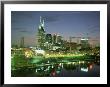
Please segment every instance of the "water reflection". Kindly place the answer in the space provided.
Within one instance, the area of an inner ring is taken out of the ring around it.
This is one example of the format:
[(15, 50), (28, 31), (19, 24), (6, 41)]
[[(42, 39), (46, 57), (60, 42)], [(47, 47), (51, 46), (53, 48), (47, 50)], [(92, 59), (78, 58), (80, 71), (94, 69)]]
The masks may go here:
[(55, 77), (53, 76), (60, 77), (70, 77), (74, 76), (72, 77), (77, 76), (77, 77), (80, 76), (78, 77), (85, 76), (83, 77), (88, 76), (100, 76), (100, 64), (99, 60), (94, 60), (96, 61), (74, 61), (70, 62), (72, 61), (64, 62), (56, 62), (51, 64), (48, 60), (48, 63), (45, 63), (37, 65), (35, 68), (31, 69), (28, 68), (16, 70), (12, 71), (12, 76), (19, 76), (23, 77), (21, 76), (34, 77), (32, 76), (41, 77), (45, 77), (43, 76), (50, 77)]

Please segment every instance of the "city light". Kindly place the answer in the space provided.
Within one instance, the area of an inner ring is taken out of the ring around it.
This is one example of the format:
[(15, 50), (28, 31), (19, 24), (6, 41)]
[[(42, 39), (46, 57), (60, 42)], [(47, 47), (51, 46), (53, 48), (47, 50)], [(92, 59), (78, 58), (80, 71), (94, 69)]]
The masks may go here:
[(86, 68), (81, 68), (81, 71), (88, 72), (88, 67)]
[(38, 49), (40, 50), (35, 50), (36, 55), (41, 54), (44, 56), (45, 55), (45, 51), (43, 50)]
[[(43, 77), (48, 76), (46, 77), (55, 76), (74, 76), (74, 73), (78, 72), (79, 74), (77, 75), (81, 76), (82, 74), (80, 73), (90, 73), (87, 71), (91, 70), (92, 71), (93, 70), (93, 66), (92, 64), (97, 67), (97, 65), (99, 70), (100, 68), (100, 46), (96, 46), (92, 47), (89, 41), (92, 40), (86, 36), (80, 36), (80, 37), (74, 34), (68, 35), (67, 36), (62, 34), (61, 32), (57, 32), (53, 34), (52, 33), (56, 31), (54, 31), (52, 32), (53, 27), (49, 32), (48, 29), (48, 23), (46, 24), (47, 21), (45, 17), (41, 16), (40, 16), (38, 24), (36, 30), (34, 38), (35, 42), (34, 40), (33, 43), (35, 45), (27, 45), (27, 41), (28, 43), (32, 43), (31, 40), (33, 40), (31, 37), (28, 37), (32, 39), (28, 42), (28, 38), (25, 35), (20, 37), (19, 45), (12, 45), (11, 50), (11, 70), (12, 76), (18, 76), (18, 72), (22, 75), (26, 76), (30, 75), (38, 77)], [(51, 18), (50, 21), (54, 20), (56, 20)], [(99, 75), (96, 71), (96, 76)], [(86, 76), (86, 75), (87, 74), (83, 75)], [(74, 33), (74, 28), (73, 31)], [(82, 30), (84, 33), (83, 29)], [(80, 26), (79, 24), (78, 26)], [(61, 30), (60, 28), (59, 30)], [(76, 30), (77, 32), (77, 29)]]

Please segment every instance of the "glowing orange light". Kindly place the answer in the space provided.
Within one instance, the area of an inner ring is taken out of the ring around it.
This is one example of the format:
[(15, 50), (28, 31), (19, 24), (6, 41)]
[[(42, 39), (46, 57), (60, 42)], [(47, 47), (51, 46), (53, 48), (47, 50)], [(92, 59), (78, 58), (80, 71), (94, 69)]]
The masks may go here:
[(52, 74), (54, 77), (56, 73), (54, 72)]
[(91, 69), (94, 67), (91, 65), (88, 67)]

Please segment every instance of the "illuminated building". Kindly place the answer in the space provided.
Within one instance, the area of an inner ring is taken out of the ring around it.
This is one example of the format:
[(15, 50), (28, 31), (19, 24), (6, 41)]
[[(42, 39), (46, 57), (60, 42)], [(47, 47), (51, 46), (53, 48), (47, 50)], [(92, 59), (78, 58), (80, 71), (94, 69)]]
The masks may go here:
[(52, 41), (54, 45), (57, 44), (62, 44), (62, 36), (55, 34), (54, 34), (52, 38)]
[(52, 35), (50, 34), (46, 34), (46, 38), (45, 36), (46, 42), (51, 43), (52, 43)]
[(54, 34), (52, 38), (52, 40), (53, 44), (57, 43), (57, 34)]
[(84, 49), (89, 48), (89, 43), (87, 38), (82, 38), (81, 41), (81, 48)]
[(44, 46), (45, 44), (45, 48), (49, 50), (50, 49), (52, 48), (52, 35), (50, 34), (46, 34), (45, 41), (46, 39)]
[(45, 21), (41, 18), (43, 17), (40, 17), (40, 24), (38, 28), (37, 39), (37, 47), (43, 49), (44, 49), (45, 37), (44, 22)]
[(37, 49), (39, 50), (35, 50), (35, 54), (37, 55), (41, 55), (44, 56), (45, 55), (45, 51), (43, 50)]
[(63, 43), (62, 36), (55, 34), (52, 36), (52, 43), (53, 47), (52, 48), (53, 50), (62, 49), (63, 46), (64, 48)]
[(57, 36), (57, 42), (58, 44), (62, 44), (62, 36), (58, 35)]

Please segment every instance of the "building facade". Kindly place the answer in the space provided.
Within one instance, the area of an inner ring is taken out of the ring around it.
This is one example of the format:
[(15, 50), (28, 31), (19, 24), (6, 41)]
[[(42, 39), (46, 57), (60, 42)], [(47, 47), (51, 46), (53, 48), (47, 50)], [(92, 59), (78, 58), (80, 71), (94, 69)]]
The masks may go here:
[(47, 41), (45, 42), (52, 43), (52, 35), (50, 34), (46, 34), (45, 40)]
[(81, 41), (81, 47), (82, 49), (86, 49), (89, 48), (89, 42), (87, 38), (82, 38)]
[(41, 49), (42, 49), (46, 48), (44, 47), (45, 39), (45, 33), (44, 24), (44, 20), (41, 16), (40, 18), (40, 23), (38, 28), (37, 39), (37, 47)]

